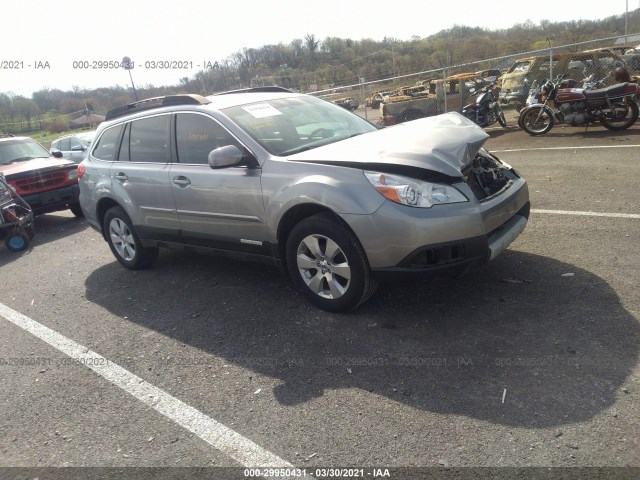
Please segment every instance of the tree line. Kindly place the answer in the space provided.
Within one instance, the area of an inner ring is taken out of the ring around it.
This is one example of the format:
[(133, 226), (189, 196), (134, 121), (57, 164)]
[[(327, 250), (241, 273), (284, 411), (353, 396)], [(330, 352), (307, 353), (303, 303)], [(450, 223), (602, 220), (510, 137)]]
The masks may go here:
[[(406, 40), (391, 38), (376, 40), (366, 38), (358, 40), (329, 37), (322, 39), (313, 34), (285, 43), (244, 48), (191, 77), (183, 77), (177, 85), (163, 86), (144, 85), (137, 88), (139, 99), (178, 93), (210, 94), (214, 92), (259, 85), (277, 85), (305, 92), (328, 86), (353, 85), (362, 80), (373, 81), (485, 59), (504, 57), (524, 52), (546, 48), (551, 41), (555, 45), (569, 45), (594, 39), (625, 35), (625, 26), (628, 32), (640, 32), (640, 9), (635, 9), (625, 20), (625, 15), (612, 16), (601, 20), (582, 20), (566, 22), (552, 22), (544, 20), (537, 24), (527, 21), (502, 30), (495, 30), (457, 25), (424, 38), (416, 37)], [(6, 92), (0, 94), (0, 131), (17, 133), (40, 129), (55, 130), (65, 129), (69, 116), (92, 112), (103, 113), (111, 108), (133, 101), (131, 89), (118, 86), (105, 87), (86, 91), (75, 87), (71, 91), (43, 88), (28, 98)]]

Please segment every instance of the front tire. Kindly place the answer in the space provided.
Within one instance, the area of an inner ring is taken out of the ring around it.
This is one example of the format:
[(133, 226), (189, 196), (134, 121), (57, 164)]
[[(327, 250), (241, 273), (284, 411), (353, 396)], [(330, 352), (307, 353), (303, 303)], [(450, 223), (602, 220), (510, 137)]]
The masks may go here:
[(546, 107), (535, 105), (522, 110), (520, 114), (519, 122), (518, 122), (522, 129), (532, 136), (545, 134), (553, 128), (555, 121), (552, 112)]
[(301, 221), (293, 228), (287, 240), (286, 249), (287, 268), (294, 284), (307, 298), (314, 305), (322, 309), (333, 312), (349, 311), (365, 301), (374, 293), (378, 283), (372, 278), (366, 256), (356, 237), (345, 227), (327, 214), (318, 214)]
[(623, 130), (629, 128), (637, 121), (639, 114), (639, 108), (636, 102), (632, 101), (626, 104), (621, 102), (612, 103), (612, 107), (613, 111), (605, 117), (601, 118), (600, 123), (606, 128), (610, 130)]
[(84, 216), (83, 212), (79, 203), (73, 203), (69, 205), (69, 209), (73, 214), (74, 216), (78, 217), (82, 217)]
[(498, 122), (503, 128), (507, 127), (507, 124), (506, 119), (502, 110), (499, 106), (495, 106), (495, 111)]
[(30, 239), (26, 231), (19, 231), (10, 234), (5, 242), (6, 247), (11, 251), (16, 252), (25, 250), (29, 246)]
[(158, 249), (143, 247), (130, 219), (124, 210), (120, 207), (112, 207), (105, 214), (103, 225), (103, 230), (110, 248), (117, 260), (124, 266), (130, 269), (135, 270), (146, 268), (152, 265), (158, 254)]

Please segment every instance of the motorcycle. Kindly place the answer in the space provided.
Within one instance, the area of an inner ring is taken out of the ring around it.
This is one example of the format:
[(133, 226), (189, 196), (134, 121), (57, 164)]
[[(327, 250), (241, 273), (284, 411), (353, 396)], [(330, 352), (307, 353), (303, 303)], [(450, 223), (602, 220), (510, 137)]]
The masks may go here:
[(481, 127), (486, 127), (497, 122), (503, 127), (507, 126), (504, 114), (501, 109), (498, 100), (498, 90), (493, 82), (478, 90), (472, 89), (469, 91), (476, 96), (474, 102), (465, 106), (462, 110), (463, 115), (477, 124)]
[[(524, 82), (528, 87), (528, 95), (524, 105), (518, 109), (518, 113), (520, 113), (527, 107), (537, 104), (542, 104), (544, 100), (542, 93), (542, 88), (543, 84), (538, 83), (538, 80), (534, 80), (529, 87), (529, 80), (525, 78)], [(603, 88), (606, 86), (605, 81), (607, 76), (600, 80), (595, 80), (595, 76), (593, 74), (583, 79), (582, 89), (591, 90)], [(579, 81), (572, 79), (562, 79), (562, 75), (557, 76), (556, 83), (560, 82), (559, 87), (560, 89), (573, 88), (579, 88)], [(518, 124), (521, 129), (524, 129), (522, 122), (523, 116), (519, 115), (518, 120)]]
[[(555, 82), (549, 80), (541, 87), (542, 103), (537, 103), (521, 109), (518, 123), (529, 135), (540, 135), (548, 133), (556, 123), (563, 123), (571, 125), (587, 125), (599, 122), (606, 128), (610, 130), (621, 130), (629, 128), (637, 121), (639, 114), (639, 108), (636, 101), (640, 92), (640, 87), (635, 83), (626, 82), (603, 88), (594, 89), (563, 87), (559, 77)], [(553, 108), (548, 104), (552, 102)]]

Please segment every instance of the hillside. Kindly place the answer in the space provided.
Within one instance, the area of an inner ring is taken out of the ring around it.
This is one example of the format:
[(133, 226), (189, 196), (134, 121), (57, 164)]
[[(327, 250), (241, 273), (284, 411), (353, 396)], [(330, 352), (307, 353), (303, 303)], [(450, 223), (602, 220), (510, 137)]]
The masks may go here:
[[(424, 38), (415, 37), (408, 41), (386, 38), (381, 41), (366, 39), (355, 40), (330, 37), (321, 39), (312, 33), (286, 44), (248, 47), (216, 62), (213, 68), (169, 86), (138, 85), (139, 98), (145, 98), (181, 92), (209, 93), (254, 85), (278, 85), (302, 91), (309, 91), (329, 86), (354, 85), (363, 79), (368, 82), (487, 59), (494, 59), (492, 63), (499, 66), (507, 66), (515, 54), (547, 48), (550, 42), (555, 46), (570, 45), (595, 39), (600, 39), (624, 35), (625, 27), (624, 14), (593, 21), (522, 23), (505, 30), (494, 30), (457, 26)], [(30, 98), (0, 92), (0, 131), (18, 133), (39, 130), (64, 130), (69, 119), (86, 111), (103, 113), (112, 107), (133, 101), (130, 89), (106, 86), (101, 89), (64, 91), (53, 89), (43, 89), (33, 93)], [(628, 13), (627, 32), (637, 34), (640, 30), (640, 8)]]

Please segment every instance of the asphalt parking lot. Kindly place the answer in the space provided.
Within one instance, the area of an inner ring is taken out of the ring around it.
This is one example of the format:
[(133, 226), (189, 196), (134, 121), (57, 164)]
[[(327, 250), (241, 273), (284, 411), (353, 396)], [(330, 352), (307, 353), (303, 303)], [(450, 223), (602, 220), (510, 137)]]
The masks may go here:
[[(111, 467), (110, 478), (167, 474), (174, 478), (201, 478), (187, 467), (206, 467), (207, 478), (246, 478), (271, 474), (244, 468), (286, 466), (277, 476), (295, 478), (302, 470), (310, 478), (493, 478), (640, 478), (640, 295), (640, 197), (640, 125), (619, 133), (600, 128), (557, 127), (544, 137), (531, 137), (512, 126), (491, 128), (487, 148), (512, 165), (528, 180), (533, 210), (525, 232), (497, 260), (458, 279), (383, 285), (370, 301), (351, 314), (331, 314), (314, 308), (292, 289), (287, 278), (268, 266), (164, 250), (153, 270), (131, 272), (118, 265), (101, 236), (67, 212), (37, 217), (36, 235), (29, 250), (19, 255), (0, 247), (0, 439), (0, 478), (71, 478), (77, 471), (45, 470), (49, 467)], [(125, 467), (183, 467), (164, 470), (129, 470)]]

